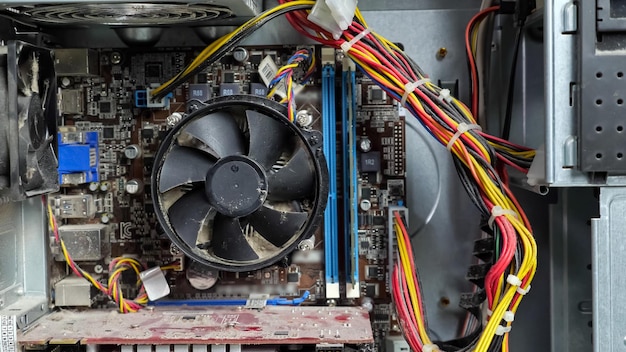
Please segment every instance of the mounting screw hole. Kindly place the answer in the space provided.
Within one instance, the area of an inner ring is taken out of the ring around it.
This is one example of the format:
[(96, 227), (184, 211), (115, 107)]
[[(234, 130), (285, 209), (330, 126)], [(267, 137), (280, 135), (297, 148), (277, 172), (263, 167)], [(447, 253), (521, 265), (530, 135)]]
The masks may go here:
[(586, 266), (587, 270), (591, 270), (592, 269), (592, 265), (590, 264), (589, 264)]
[(603, 129), (602, 126), (596, 126), (595, 130), (597, 131), (595, 132), (602, 132)]
[(623, 99), (618, 99), (617, 102), (618, 105), (622, 105), (624, 103)]
[(622, 78), (624, 76), (623, 72), (619, 71), (621, 72), (617, 72), (617, 76), (618, 78)]
[(624, 128), (624, 127), (620, 125), (616, 127), (617, 132), (623, 132)]
[(617, 159), (622, 159), (624, 155), (622, 154), (624, 153), (619, 152), (621, 153), (617, 153)]
[(603, 155), (602, 153), (598, 153), (595, 155), (596, 159), (602, 159)]
[(450, 305), (451, 302), (449, 298), (444, 296), (445, 297), (441, 297), (439, 302), (441, 307), (445, 307), (444, 308)]
[(603, 74), (602, 72), (597, 72), (596, 75), (597, 78), (602, 78)]
[(595, 101), (596, 105), (602, 105), (603, 101), (602, 99), (598, 99)]

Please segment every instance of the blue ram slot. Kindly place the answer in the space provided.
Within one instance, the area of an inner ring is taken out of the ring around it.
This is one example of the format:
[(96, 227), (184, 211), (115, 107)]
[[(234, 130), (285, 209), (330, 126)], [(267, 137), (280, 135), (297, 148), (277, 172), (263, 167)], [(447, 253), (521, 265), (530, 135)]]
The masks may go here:
[(335, 103), (335, 68), (331, 65), (327, 65), (323, 67), (322, 76), (322, 105), (323, 127), (323, 147), (328, 166), (329, 174), (329, 194), (328, 203), (325, 211), (324, 224), (325, 260), (326, 288), (326, 298), (339, 298), (338, 242), (337, 195), (337, 162), (336, 158), (337, 154), (336, 120)]
[(343, 100), (342, 113), (343, 161), (344, 169), (343, 181), (344, 191), (344, 229), (345, 243), (346, 295), (347, 298), (360, 298), (359, 256), (358, 241), (358, 223), (357, 219), (358, 205), (356, 150), (356, 87), (355, 66), (346, 60), (344, 63), (344, 70), (342, 74), (342, 98)]

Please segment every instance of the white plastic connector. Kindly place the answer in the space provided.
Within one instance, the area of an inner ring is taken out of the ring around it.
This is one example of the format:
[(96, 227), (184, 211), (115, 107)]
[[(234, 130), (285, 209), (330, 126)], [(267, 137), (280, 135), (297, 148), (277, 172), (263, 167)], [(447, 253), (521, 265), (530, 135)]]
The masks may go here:
[(528, 285), (526, 289), (523, 289), (521, 286), (517, 288), (516, 292), (523, 296), (527, 294), (530, 290), (531, 289), (531, 285)]
[(481, 126), (475, 124), (471, 124), (463, 123), (463, 122), (459, 124), (457, 128), (457, 132), (454, 134), (450, 140), (447, 145), (447, 148), (450, 152), (457, 139), (459, 138), (465, 133), (471, 130), (475, 130), (482, 131), (482, 130)]
[(509, 326), (504, 326), (498, 325), (495, 332), (495, 335), (499, 336), (503, 336), (505, 333), (509, 333), (511, 331), (511, 327)]
[(510, 311), (505, 311), (504, 315), (503, 316), (503, 320), (508, 323), (510, 323), (514, 321), (515, 316), (514, 312)]
[[(488, 222), (488, 226), (493, 229), (493, 224), (496, 219), (497, 218), (508, 214), (514, 217), (517, 217), (517, 213), (514, 211), (510, 209), (505, 209), (498, 205), (497, 205), (492, 208), (490, 220), (489, 218)], [(515, 285), (518, 286), (520, 285)]]
[(508, 283), (513, 286), (517, 286), (518, 287), (522, 285), (522, 280), (518, 277), (512, 274), (509, 274), (506, 279), (507, 283)]
[(422, 348), (422, 352), (440, 352), (438, 345), (434, 344), (424, 344)]
[(331, 9), (328, 6), (325, 1), (321, 0), (316, 2), (308, 16), (307, 19), (312, 22), (331, 33), (334, 39), (339, 39), (343, 31), (332, 15)]
[(356, 11), (357, 0), (318, 0), (307, 17), (310, 21), (318, 25), (331, 33), (334, 39), (339, 39), (344, 30), (346, 30), (352, 22), (354, 16)]
[(140, 278), (143, 283), (146, 292), (150, 301), (154, 301), (166, 296), (170, 294), (170, 287), (161, 268), (157, 266), (149, 269), (140, 273)]
[(425, 78), (414, 82), (410, 82), (406, 84), (405, 84), (404, 88), (405, 90), (401, 100), (401, 105), (404, 106), (407, 100), (409, 95), (419, 87), (431, 81), (429, 78)]
[(357, 0), (325, 0), (326, 4), (331, 11), (331, 15), (335, 20), (338, 25), (342, 30), (346, 30), (352, 22), (356, 11), (357, 4)]
[(527, 175), (527, 183), (532, 187), (539, 185), (545, 177), (546, 173), (546, 165), (545, 148), (546, 147), (542, 146), (536, 149), (535, 154)]

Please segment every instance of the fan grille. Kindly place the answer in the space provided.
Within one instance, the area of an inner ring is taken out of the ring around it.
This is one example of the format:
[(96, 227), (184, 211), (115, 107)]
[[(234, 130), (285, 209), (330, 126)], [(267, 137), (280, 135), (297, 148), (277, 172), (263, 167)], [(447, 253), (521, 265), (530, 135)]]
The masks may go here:
[(165, 25), (213, 20), (228, 17), (234, 14), (229, 9), (217, 6), (198, 4), (179, 4), (175, 3), (157, 4), (151, 3), (79, 4), (47, 4), (14, 8), (9, 9), (10, 12), (21, 14), (34, 21), (55, 24), (94, 24), (117, 25)]

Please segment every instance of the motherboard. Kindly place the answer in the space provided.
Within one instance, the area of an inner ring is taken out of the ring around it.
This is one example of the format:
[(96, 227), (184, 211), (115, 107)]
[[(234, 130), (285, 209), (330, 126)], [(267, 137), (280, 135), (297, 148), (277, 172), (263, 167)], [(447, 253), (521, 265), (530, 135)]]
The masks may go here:
[[(119, 50), (61, 49), (56, 52), (61, 119), (58, 142), (60, 191), (47, 199), (58, 224), (58, 231), (72, 260), (83, 270), (104, 284), (110, 278), (109, 265), (114, 258), (129, 257), (141, 262), (146, 268), (167, 267), (163, 272), (170, 290), (169, 295), (153, 303), (220, 305), (224, 300), (242, 300), (250, 305), (253, 297), (262, 300), (277, 296), (289, 299), (303, 297), (302, 306), (337, 307), (360, 307), (368, 312), (375, 341), (371, 348), (380, 351), (401, 333), (392, 305), (389, 282), (395, 255), (395, 239), (391, 218), (394, 211), (409, 219), (405, 201), (406, 188), (405, 121), (393, 99), (381, 88), (345, 61), (340, 51), (325, 52), (319, 47), (304, 47), (317, 57), (319, 63), (311, 80), (297, 87), (295, 123), (302, 129), (322, 131), (324, 139), (333, 142), (324, 148), (331, 186), (329, 202), (333, 202), (335, 223), (325, 213), (324, 222), (311, 237), (302, 239), (292, 252), (263, 268), (252, 270), (221, 270), (189, 259), (166, 235), (154, 209), (160, 205), (152, 198), (152, 173), (161, 144), (175, 126), (214, 97), (245, 95), (267, 97), (269, 90), (268, 84), (278, 68), (287, 63), (292, 54), (303, 47), (279, 46), (275, 47), (238, 47), (217, 62), (205, 68), (190, 81), (158, 101), (151, 98), (151, 91), (181, 71), (199, 52), (192, 48), (171, 48), (151, 51)], [(98, 310), (117, 307), (115, 301), (108, 295), (96, 290), (85, 280), (74, 276), (59, 245), (52, 241), (52, 286), (55, 307)], [(135, 275), (130, 271), (123, 274), (120, 282), (124, 297), (136, 297), (139, 293)], [(84, 62), (82, 66), (70, 62)]]

